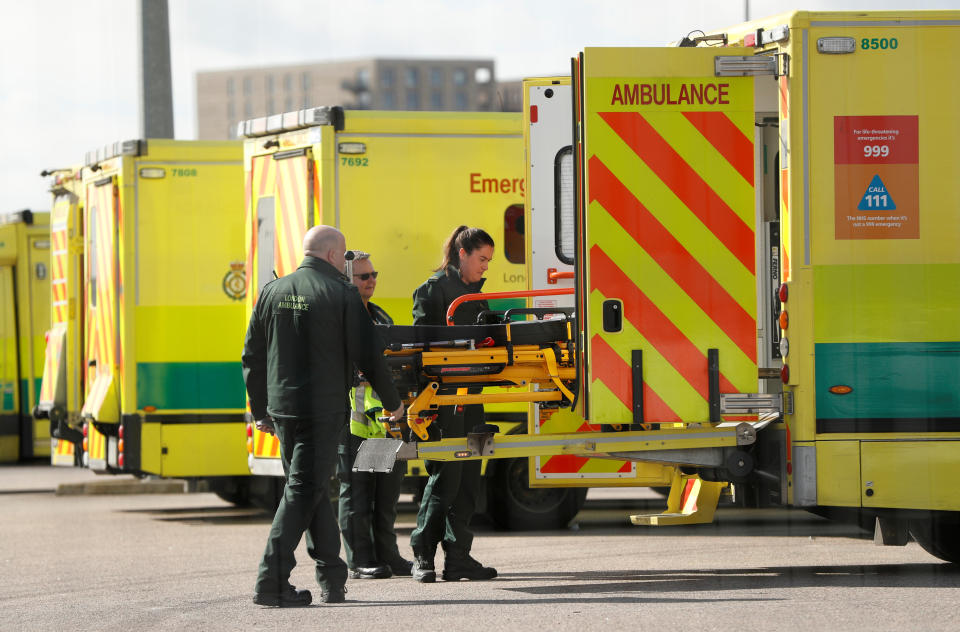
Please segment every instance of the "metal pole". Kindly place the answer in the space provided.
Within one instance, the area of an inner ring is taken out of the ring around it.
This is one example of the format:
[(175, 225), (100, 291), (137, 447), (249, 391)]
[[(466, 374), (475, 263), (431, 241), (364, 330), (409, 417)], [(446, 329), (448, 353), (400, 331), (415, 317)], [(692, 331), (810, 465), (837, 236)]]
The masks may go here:
[(141, 138), (174, 138), (171, 75), (168, 6), (167, 0), (138, 0), (138, 21), (140, 40), (140, 104)]

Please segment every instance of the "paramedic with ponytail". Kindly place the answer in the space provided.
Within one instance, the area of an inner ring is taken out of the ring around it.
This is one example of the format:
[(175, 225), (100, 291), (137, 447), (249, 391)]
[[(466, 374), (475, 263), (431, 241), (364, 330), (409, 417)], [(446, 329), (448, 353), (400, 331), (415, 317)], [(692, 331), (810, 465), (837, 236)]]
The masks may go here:
[[(431, 583), (436, 581), (434, 558), (439, 544), (443, 548), (445, 560), (442, 576), (445, 581), (493, 579), (498, 574), (494, 568), (484, 566), (470, 556), (473, 537), (469, 524), (476, 507), (480, 486), (480, 461), (456, 462), (427, 462), (426, 466), (429, 476), (420, 506), (416, 526), (410, 537), (415, 560), (412, 575), (418, 582)], [(444, 245), (442, 263), (432, 276), (415, 290), (413, 311), (414, 325), (446, 325), (446, 310), (453, 300), (460, 296), (480, 292), (485, 280), (484, 275), (494, 254), (494, 241), (483, 229), (461, 226), (455, 229)], [(444, 438), (465, 437), (468, 431), (484, 421), (483, 405), (465, 405), (458, 414), (456, 406), (441, 406), (436, 422)], [(489, 309), (486, 301), (470, 301), (461, 305), (454, 314), (454, 322), (458, 325), (475, 324), (480, 311)]]

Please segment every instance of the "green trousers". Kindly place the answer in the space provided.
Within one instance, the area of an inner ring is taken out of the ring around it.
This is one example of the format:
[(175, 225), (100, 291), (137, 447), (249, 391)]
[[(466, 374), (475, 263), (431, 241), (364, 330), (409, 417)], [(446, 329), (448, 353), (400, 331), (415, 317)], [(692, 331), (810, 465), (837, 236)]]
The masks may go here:
[(352, 472), (353, 466), (357, 452), (363, 439), (352, 434), (347, 425), (341, 434), (337, 475), (340, 480), (339, 503), (339, 519), (348, 568), (367, 568), (380, 565), (398, 565), (400, 557), (394, 526), (397, 514), (397, 503), (406, 466), (405, 461), (399, 461), (390, 473)]
[(296, 563), (294, 554), (302, 536), (306, 533), (307, 551), (316, 564), (316, 580), (324, 590), (343, 588), (347, 577), (347, 566), (340, 557), (340, 534), (328, 493), (330, 477), (335, 473), (338, 437), (347, 419), (347, 414), (335, 414), (312, 419), (275, 420), (275, 428), (280, 444), (281, 459), (286, 477), (284, 494), (275, 515), (259, 570), (256, 593), (273, 594), (283, 593), (289, 585), (289, 577)]
[[(429, 475), (417, 517), (417, 525), (411, 535), (411, 546), (416, 556), (432, 560), (440, 544), (447, 557), (462, 557), (468, 555), (472, 545), (473, 534), (469, 527), (471, 519), (475, 512), (479, 496), (481, 461), (451, 462), (426, 461), (425, 465)], [(444, 438), (465, 437), (467, 430), (484, 422), (484, 413), (482, 405), (463, 406), (464, 413), (456, 414), (454, 406), (445, 406), (440, 408), (437, 420)]]

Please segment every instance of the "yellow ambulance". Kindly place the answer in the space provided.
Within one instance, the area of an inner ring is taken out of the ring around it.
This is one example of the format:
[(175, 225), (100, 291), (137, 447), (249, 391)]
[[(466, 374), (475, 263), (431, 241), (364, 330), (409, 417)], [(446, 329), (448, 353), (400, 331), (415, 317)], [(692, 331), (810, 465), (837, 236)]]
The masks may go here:
[(78, 463), (96, 471), (206, 479), (227, 497), (241, 499), (248, 472), (244, 457), (244, 391), (239, 360), (244, 328), (245, 269), (243, 245), (241, 144), (237, 142), (204, 142), (153, 139), (118, 142), (87, 154), (83, 168), (54, 186), (55, 234), (64, 289), (52, 297), (57, 308), (66, 299), (67, 310), (55, 309), (47, 356), (50, 382), (42, 405), (57, 424), (60, 441), (79, 443)]
[(24, 210), (0, 216), (0, 463), (47, 456), (50, 452), (49, 428), (46, 423), (33, 420), (32, 409), (37, 403), (43, 366), (44, 333), (49, 323), (50, 256), (49, 213)]
[(82, 465), (82, 437), (80, 414), (83, 398), (85, 372), (81, 370), (83, 349), (82, 322), (83, 247), (82, 216), (83, 192), (81, 168), (77, 167), (45, 171), (42, 175), (51, 176), (52, 206), (50, 228), (50, 328), (45, 335), (46, 344), (44, 365), (39, 397), (34, 413), (36, 419), (49, 419), (51, 443), (50, 450), (51, 464), (59, 466)]
[[(319, 224), (336, 226), (346, 235), (347, 247), (368, 252), (380, 272), (374, 301), (385, 309), (399, 325), (412, 322), (412, 292), (439, 266), (443, 242), (460, 223), (483, 228), (496, 240), (496, 255), (490, 266), (483, 292), (526, 290), (528, 286), (525, 241), (523, 134), (520, 113), (359, 111), (322, 107), (241, 122), (237, 135), (244, 137), (247, 196), (248, 307), (252, 307), (260, 288), (275, 277), (291, 273), (302, 259), (301, 238), (308, 227)], [(531, 490), (528, 485), (524, 458), (522, 477), (506, 465), (486, 467), (492, 517), (505, 526), (530, 526), (543, 523), (566, 524), (583, 503), (584, 490)], [(276, 496), (283, 483), (277, 438), (259, 431), (248, 425), (250, 472), (276, 477), (268, 482)], [(488, 405), (487, 418), (505, 429), (524, 430), (527, 418), (524, 407)], [(524, 298), (491, 299), (492, 310), (526, 306)], [(415, 464), (410, 473), (422, 473)]]
[[(951, 151), (960, 141), (957, 83), (942, 80), (946, 61), (960, 46), (960, 11), (792, 12), (710, 33), (694, 30), (674, 46), (658, 48), (587, 48), (573, 60), (573, 269), (578, 333), (575, 337), (576, 413), (607, 432), (514, 436), (417, 444), (401, 452), (438, 459), (481, 458), (477, 445), (496, 456), (565, 454), (611, 457), (676, 466), (668, 514), (693, 514), (715, 506), (717, 486), (733, 483), (735, 496), (753, 505), (788, 505), (873, 527), (878, 543), (903, 545), (911, 535), (932, 555), (960, 563), (960, 496), (952, 484), (960, 474), (956, 447), (960, 438), (960, 296), (953, 290), (960, 267), (960, 203)], [(675, 515), (634, 516), (639, 524), (669, 523)]]

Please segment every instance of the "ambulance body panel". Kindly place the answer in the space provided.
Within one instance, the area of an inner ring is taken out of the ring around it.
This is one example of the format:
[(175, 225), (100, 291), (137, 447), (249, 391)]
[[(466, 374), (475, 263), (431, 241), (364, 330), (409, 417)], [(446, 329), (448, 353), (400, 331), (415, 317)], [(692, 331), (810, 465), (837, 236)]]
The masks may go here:
[(48, 456), (50, 452), (49, 423), (33, 420), (32, 411), (38, 402), (44, 357), (44, 334), (49, 324), (50, 260), (49, 213), (25, 210), (0, 216), (0, 463)]
[(242, 219), (237, 219), (242, 203), (241, 143), (234, 142), (197, 142), (153, 140), (121, 142), (89, 155), (83, 171), (84, 337), (85, 396), (80, 414), (84, 436), (83, 464), (97, 471), (129, 471), (180, 477), (246, 476), (246, 463), (227, 447), (232, 444), (242, 451), (244, 394), (238, 354), (244, 331), (243, 302), (245, 290)]

